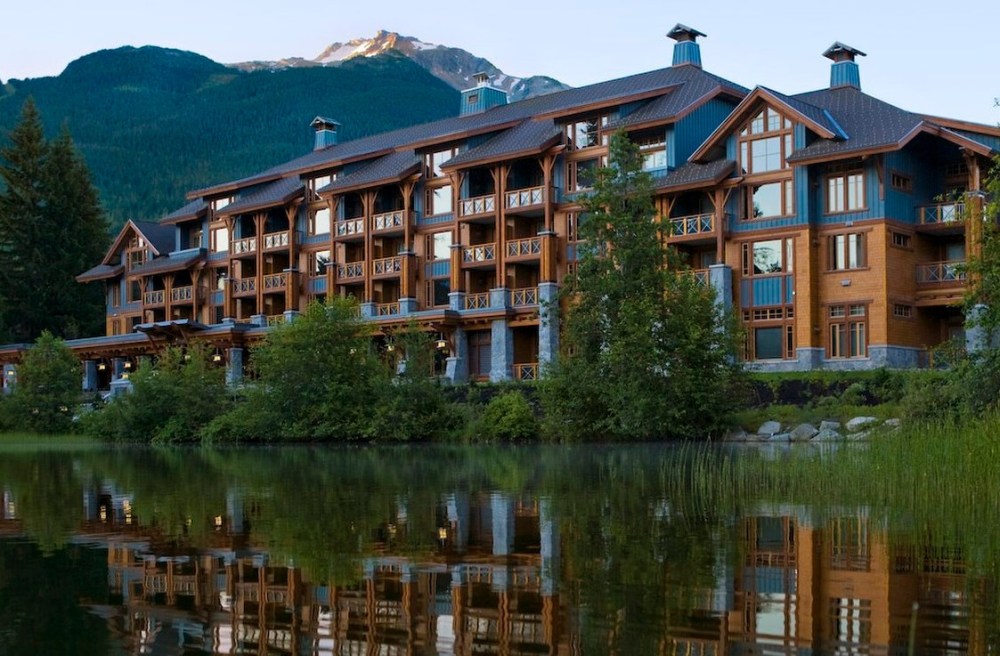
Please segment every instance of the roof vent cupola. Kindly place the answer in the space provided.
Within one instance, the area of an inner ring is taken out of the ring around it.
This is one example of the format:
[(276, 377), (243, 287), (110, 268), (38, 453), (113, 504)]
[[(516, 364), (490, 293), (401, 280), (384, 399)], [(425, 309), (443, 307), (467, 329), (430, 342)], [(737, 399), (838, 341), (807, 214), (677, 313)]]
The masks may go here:
[(492, 85), (489, 73), (480, 72), (472, 76), (476, 86), (461, 92), (460, 116), (463, 116), (482, 113), (491, 108), (508, 104), (508, 98), (507, 92)]
[(699, 45), (696, 41), (697, 37), (703, 37), (707, 35), (697, 30), (679, 23), (667, 33), (668, 37), (676, 41), (673, 50), (672, 66), (691, 65), (700, 68), (702, 67)]
[(337, 144), (337, 136), (338, 128), (342, 126), (338, 121), (318, 115), (310, 124), (315, 131), (314, 150), (320, 150)]
[(840, 42), (836, 42), (822, 54), (833, 62), (831, 68), (830, 89), (848, 86), (861, 90), (859, 67), (855, 60), (856, 56), (867, 56), (864, 52)]

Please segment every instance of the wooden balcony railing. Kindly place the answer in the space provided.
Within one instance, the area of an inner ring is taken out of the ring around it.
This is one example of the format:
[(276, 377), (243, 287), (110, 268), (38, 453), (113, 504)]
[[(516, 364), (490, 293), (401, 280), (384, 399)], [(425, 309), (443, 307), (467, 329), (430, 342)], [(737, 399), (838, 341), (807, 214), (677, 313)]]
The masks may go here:
[(496, 259), (495, 243), (486, 243), (463, 248), (463, 263), (492, 262)]
[(144, 293), (143, 298), (143, 303), (147, 305), (154, 305), (163, 304), (165, 301), (165, 290), (156, 290), (154, 291), (149, 291)]
[(373, 275), (390, 275), (397, 274), (402, 272), (402, 257), (398, 256), (383, 258), (373, 260)]
[(474, 293), (468, 294), (465, 298), (465, 310), (471, 310), (486, 309), (490, 307), (490, 292), (483, 292), (481, 293)]
[(960, 202), (946, 202), (916, 207), (918, 225), (936, 225), (949, 224), (959, 222), (964, 219), (964, 203)]
[(194, 294), (194, 290), (193, 286), (172, 287), (171, 294), (171, 302), (188, 302), (193, 300)]
[(351, 279), (364, 277), (364, 261), (337, 264), (337, 275), (338, 279)]
[(460, 216), (468, 216), (491, 213), (496, 211), (496, 199), (495, 194), (491, 194), (472, 198), (459, 200)]
[(357, 235), (362, 235), (364, 232), (364, 220), (361, 218), (354, 218), (336, 222), (336, 237), (343, 237)]
[(373, 221), (373, 227), (374, 231), (383, 231), (401, 228), (404, 226), (404, 211), (394, 211), (392, 212), (377, 214), (372, 217)]
[(265, 291), (284, 290), (288, 283), (288, 273), (282, 272), (283, 273), (269, 274), (264, 276), (263, 281)]
[(544, 186), (540, 186), (505, 192), (505, 198), (506, 208), (510, 209), (514, 209), (539, 205), (545, 203), (545, 190)]
[(510, 301), (512, 307), (522, 307), (538, 305), (538, 291), (537, 287), (527, 287), (529, 288), (510, 289)]
[(516, 257), (540, 255), (541, 251), (541, 238), (537, 237), (508, 241), (506, 244), (506, 253), (507, 257)]
[(539, 376), (539, 363), (521, 363), (513, 365), (513, 379), (520, 381), (531, 381), (538, 380)]
[(289, 231), (283, 232), (264, 234), (264, 249), (267, 250), (279, 248), (287, 248), (289, 244)]
[(954, 283), (966, 280), (966, 274), (964, 270), (965, 262), (964, 260), (951, 261), (934, 262), (919, 264), (917, 266), (917, 282), (921, 284)]
[(257, 249), (257, 236), (233, 240), (231, 246), (231, 252), (236, 255), (255, 253)]
[(709, 269), (691, 269), (683, 272), (684, 274), (692, 276), (698, 284), (706, 285), (710, 284)]
[(277, 314), (275, 315), (267, 315), (266, 320), (266, 325), (270, 327), (279, 325), (284, 324), (286, 320), (284, 314)]
[(714, 215), (710, 213), (701, 214), (672, 218), (668, 219), (671, 230), (670, 236), (684, 236), (708, 233), (714, 231)]
[(233, 295), (247, 294), (256, 292), (256, 278), (232, 278)]
[(376, 305), (376, 314), (381, 317), (386, 316), (400, 315), (400, 304), (396, 301), (391, 303), (381, 303)]

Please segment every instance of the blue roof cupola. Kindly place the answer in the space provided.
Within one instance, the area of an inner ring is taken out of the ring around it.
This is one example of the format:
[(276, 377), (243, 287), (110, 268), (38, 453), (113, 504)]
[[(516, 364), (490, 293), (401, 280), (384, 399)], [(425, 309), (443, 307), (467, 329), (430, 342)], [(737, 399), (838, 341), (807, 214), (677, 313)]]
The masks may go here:
[(482, 113), (491, 108), (508, 104), (508, 96), (506, 92), (491, 85), (489, 73), (481, 72), (473, 76), (476, 86), (461, 92), (461, 99), (460, 116), (464, 116)]
[(315, 131), (314, 150), (320, 150), (337, 144), (337, 131), (341, 124), (336, 120), (320, 116), (316, 116), (310, 124)]
[(697, 37), (703, 37), (707, 35), (697, 30), (679, 23), (667, 33), (668, 37), (676, 41), (673, 52), (672, 66), (691, 65), (700, 68), (702, 67), (700, 52), (700, 47), (696, 41)]
[(840, 42), (836, 42), (822, 54), (833, 61), (831, 68), (830, 89), (848, 86), (861, 90), (859, 67), (855, 60), (856, 56), (867, 56), (864, 52)]

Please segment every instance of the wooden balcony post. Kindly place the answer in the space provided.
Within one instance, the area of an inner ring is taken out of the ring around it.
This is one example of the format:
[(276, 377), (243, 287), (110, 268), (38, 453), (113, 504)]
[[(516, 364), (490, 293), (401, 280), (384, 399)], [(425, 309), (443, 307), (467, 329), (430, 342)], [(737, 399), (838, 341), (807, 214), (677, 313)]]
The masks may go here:
[(714, 194), (713, 202), (714, 206), (714, 228), (716, 232), (716, 264), (725, 264), (725, 237), (724, 232), (725, 206), (730, 194), (732, 190), (715, 189)]
[(288, 258), (289, 262), (285, 296), (285, 310), (296, 311), (300, 310), (299, 279), (299, 267), (296, 237), (296, 217), (299, 203), (294, 203), (285, 209), (288, 226)]
[(364, 291), (364, 295), (363, 302), (371, 302), (374, 296), (373, 273), (372, 267), (374, 258), (373, 237), (372, 233), (374, 228), (371, 217), (373, 213), (375, 196), (374, 192), (364, 192), (362, 196), (364, 241), (365, 252)]
[(557, 154), (551, 153), (541, 158), (540, 163), (543, 172), (544, 206), (544, 230), (551, 233), (554, 229), (553, 224), (553, 210), (554, 204), (552, 178), (552, 173)]
[(495, 287), (506, 287), (506, 244), (507, 240), (506, 229), (506, 214), (505, 205), (506, 185), (509, 166), (501, 164), (490, 171), (494, 179), (495, 192), (497, 201), (495, 224), (496, 264)]
[(404, 250), (406, 254), (403, 260), (403, 269), (401, 283), (400, 298), (416, 298), (416, 278), (417, 270), (415, 245), (413, 242), (411, 208), (411, 200), (413, 189), (415, 185), (415, 181), (407, 181), (399, 186), (403, 197), (403, 204)]
[(969, 191), (966, 195), (968, 218), (966, 222), (966, 261), (980, 257), (982, 251), (984, 199), (981, 190), (981, 172), (978, 157), (973, 153), (967, 151), (963, 153), (969, 173), (968, 187)]
[[(256, 303), (255, 314), (259, 314), (263, 313), (263, 297), (264, 287), (263, 283), (264, 247), (264, 230), (266, 218), (266, 213), (256, 213), (254, 217), (256, 235), (256, 241), (255, 264), (256, 262), (255, 274), (257, 282), (256, 287)], [(245, 277), (241, 269), (241, 277)]]

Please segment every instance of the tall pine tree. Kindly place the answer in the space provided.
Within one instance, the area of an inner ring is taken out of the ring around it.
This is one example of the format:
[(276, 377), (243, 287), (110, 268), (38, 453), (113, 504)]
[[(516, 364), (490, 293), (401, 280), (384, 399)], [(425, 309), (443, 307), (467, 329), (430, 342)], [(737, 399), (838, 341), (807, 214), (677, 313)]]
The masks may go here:
[(0, 150), (0, 179), (4, 183), (0, 198), (0, 340), (5, 341), (31, 341), (46, 330), (64, 338), (97, 333), (102, 313), (102, 295), (97, 285), (80, 286), (73, 277), (101, 260), (108, 239), (107, 225), (86, 166), (75, 150), (71, 137), (65, 128), (53, 143), (46, 142), (40, 115), (30, 98), (23, 107), (20, 122), (8, 135), (10, 145)]

